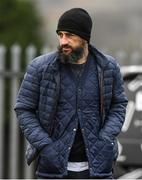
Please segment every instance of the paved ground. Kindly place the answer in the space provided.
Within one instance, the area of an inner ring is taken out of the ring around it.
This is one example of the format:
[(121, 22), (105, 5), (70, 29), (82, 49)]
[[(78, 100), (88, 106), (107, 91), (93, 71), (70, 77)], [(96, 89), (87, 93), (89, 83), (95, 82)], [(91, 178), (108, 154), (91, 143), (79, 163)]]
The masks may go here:
[(140, 169), (136, 169), (118, 178), (119, 179), (142, 179), (142, 168), (138, 168)]

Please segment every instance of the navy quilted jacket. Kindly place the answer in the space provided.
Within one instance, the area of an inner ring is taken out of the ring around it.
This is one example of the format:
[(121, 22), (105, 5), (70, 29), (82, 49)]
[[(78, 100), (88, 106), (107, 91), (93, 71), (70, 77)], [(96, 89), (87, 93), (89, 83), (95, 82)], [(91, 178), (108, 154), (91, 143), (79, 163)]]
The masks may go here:
[[(58, 54), (56, 51), (36, 58), (29, 64), (18, 94), (15, 109), (20, 126), (29, 144), (26, 154), (28, 164), (30, 164), (34, 159), (38, 157), (38, 161), (39, 163), (37, 171), (37, 175), (44, 177), (62, 177), (67, 174), (67, 168), (68, 156), (71, 148), (70, 146), (71, 134), (64, 136), (64, 139), (58, 139), (52, 136), (53, 129), (57, 133), (59, 129), (55, 125), (55, 115), (60, 89), (60, 74)], [(90, 45), (89, 50), (95, 57), (97, 63), (98, 83), (99, 81), (100, 102), (98, 105), (100, 108), (100, 114), (98, 119), (101, 119), (101, 127), (97, 134), (89, 129), (84, 129), (85, 137), (85, 142), (89, 141), (91, 142), (85, 143), (89, 166), (90, 176), (93, 177), (103, 177), (112, 175), (112, 163), (116, 160), (118, 152), (116, 137), (120, 132), (125, 118), (125, 113), (127, 102), (126, 96), (124, 92), (123, 81), (120, 71), (119, 65), (117, 63), (111, 56), (105, 55), (98, 51), (97, 49)], [(66, 126), (63, 126), (64, 130), (64, 134), (66, 134)], [(92, 137), (90, 141), (88, 137)], [(68, 143), (64, 143), (65, 140)], [(88, 148), (88, 144), (90, 144)]]

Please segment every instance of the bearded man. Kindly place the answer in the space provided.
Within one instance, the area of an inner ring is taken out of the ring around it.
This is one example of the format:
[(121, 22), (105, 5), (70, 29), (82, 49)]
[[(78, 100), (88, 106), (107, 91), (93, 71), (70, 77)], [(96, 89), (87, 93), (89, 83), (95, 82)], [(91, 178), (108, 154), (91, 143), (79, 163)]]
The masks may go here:
[(36, 58), (29, 64), (18, 94), (15, 109), (20, 126), (29, 144), (26, 154), (28, 165), (34, 160), (38, 159), (36, 172), (37, 178), (56, 178), (87, 179), (91, 178), (100, 179), (107, 179), (113, 178), (113, 166), (117, 158), (118, 152), (117, 142), (116, 138), (120, 132), (124, 122), (127, 100), (124, 90), (123, 81), (118, 63), (112, 57), (102, 53), (90, 44), (90, 40), (92, 25), (92, 21), (90, 16), (87, 11), (81, 8), (74, 8), (63, 13), (59, 19), (56, 32), (59, 38), (59, 43), (58, 50)]

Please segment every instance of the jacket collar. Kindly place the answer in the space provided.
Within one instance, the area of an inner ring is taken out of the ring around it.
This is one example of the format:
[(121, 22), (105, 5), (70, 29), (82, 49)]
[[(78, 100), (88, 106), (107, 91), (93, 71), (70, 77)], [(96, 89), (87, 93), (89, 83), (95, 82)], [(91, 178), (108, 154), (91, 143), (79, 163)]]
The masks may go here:
[(93, 46), (94, 45), (89, 44), (89, 51), (97, 58), (95, 58), (97, 63), (100, 67), (100, 68), (104, 69), (107, 65), (109, 63), (108, 59), (105, 54), (104, 54), (98, 50), (98, 49)]

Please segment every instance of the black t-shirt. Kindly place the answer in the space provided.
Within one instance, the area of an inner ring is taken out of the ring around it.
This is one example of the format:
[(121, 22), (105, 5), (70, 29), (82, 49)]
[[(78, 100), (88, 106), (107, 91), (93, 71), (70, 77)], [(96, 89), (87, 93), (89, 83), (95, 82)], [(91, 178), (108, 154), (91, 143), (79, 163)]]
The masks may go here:
[(70, 64), (70, 67), (75, 76), (76, 76), (77, 80), (79, 80), (84, 70), (85, 66), (86, 63), (82, 63), (84, 64)]

